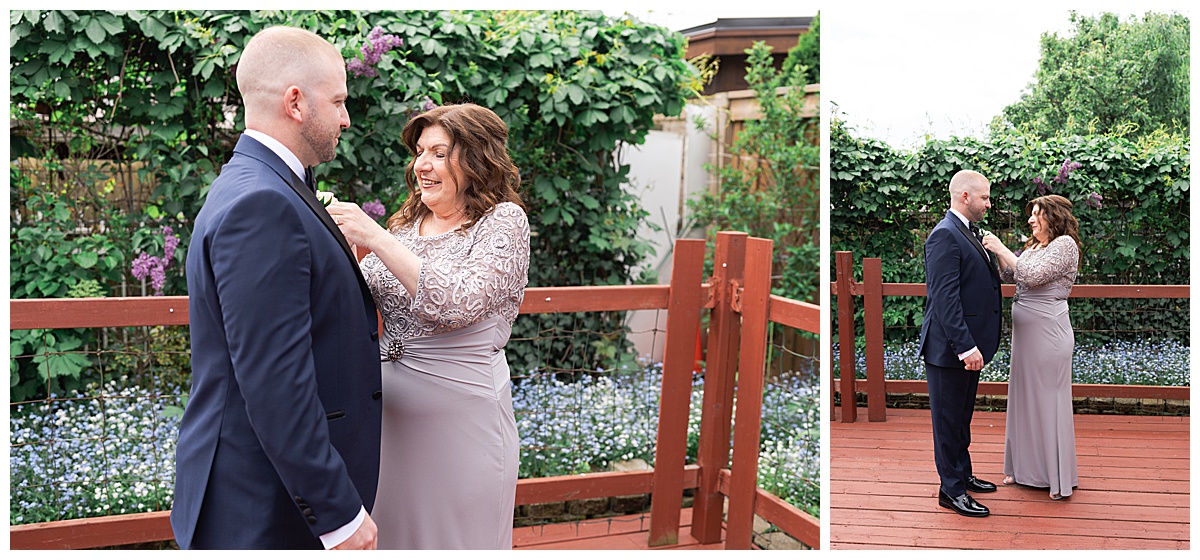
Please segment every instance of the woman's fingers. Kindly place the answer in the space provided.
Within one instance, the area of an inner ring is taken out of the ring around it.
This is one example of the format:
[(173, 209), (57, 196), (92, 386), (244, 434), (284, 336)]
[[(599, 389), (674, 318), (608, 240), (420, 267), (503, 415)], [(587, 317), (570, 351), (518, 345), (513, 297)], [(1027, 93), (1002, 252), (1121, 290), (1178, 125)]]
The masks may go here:
[(327, 209), (347, 241), (353, 244), (369, 248), (368, 239), (375, 230), (380, 229), (379, 225), (364, 212), (357, 204), (345, 202), (333, 202)]

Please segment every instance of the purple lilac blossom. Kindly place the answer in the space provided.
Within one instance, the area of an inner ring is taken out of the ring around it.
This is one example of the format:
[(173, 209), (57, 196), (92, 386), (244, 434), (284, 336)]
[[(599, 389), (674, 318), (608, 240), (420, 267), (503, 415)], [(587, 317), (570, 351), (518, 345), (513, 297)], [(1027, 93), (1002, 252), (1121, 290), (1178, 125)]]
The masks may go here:
[(165, 269), (166, 261), (158, 257), (152, 256), (142, 252), (132, 265), (132, 272), (134, 276), (140, 280), (145, 280), (148, 275), (156, 295), (162, 295), (162, 288), (165, 282)]
[(164, 244), (164, 260), (169, 265), (173, 260), (175, 251), (181, 240), (173, 234), (173, 230), (168, 226), (163, 226)]
[(163, 261), (159, 261), (160, 266), (153, 267), (150, 272), (151, 280), (151, 285), (155, 292), (156, 297), (163, 295), (162, 289), (165, 283), (165, 267), (161, 265)]
[(179, 238), (173, 234), (173, 229), (165, 225), (162, 230), (164, 238), (164, 257), (152, 256), (143, 252), (136, 258), (131, 267), (131, 271), (134, 277), (143, 281), (149, 278), (156, 296), (163, 296), (162, 289), (165, 284), (165, 269), (171, 265), (174, 257), (174, 253), (180, 242)]
[(1073, 162), (1068, 158), (1066, 158), (1061, 166), (1057, 176), (1052, 180), (1057, 183), (1062, 184), (1066, 184), (1070, 173), (1083, 165), (1077, 162)]
[(150, 269), (157, 264), (157, 257), (151, 256), (144, 252), (142, 252), (135, 260), (132, 265), (132, 274), (139, 279), (144, 279), (149, 273)]
[(376, 77), (378, 73), (374, 67), (382, 60), (382, 55), (403, 45), (403, 40), (393, 35), (384, 34), (382, 27), (376, 26), (368, 35), (361, 49), (362, 59), (351, 59), (347, 64), (347, 70), (357, 76)]
[(1052, 192), (1052, 188), (1048, 185), (1039, 177), (1034, 177), (1033, 181), (1037, 188), (1039, 194), (1044, 195), (1048, 193), (1048, 192)]
[(364, 203), (361, 208), (369, 216), (373, 219), (377, 220), (386, 214), (386, 210), (383, 204), (377, 199), (375, 201)]
[(1098, 192), (1093, 191), (1087, 198), (1087, 203), (1092, 207), (1096, 209), (1102, 208), (1102, 204), (1103, 198)]
[(374, 68), (366, 65), (359, 58), (353, 58), (347, 64), (347, 70), (356, 76), (361, 77), (374, 77), (378, 75)]
[(422, 102), (420, 106), (422, 112), (427, 112), (432, 110), (438, 107), (438, 105), (432, 101), (432, 99), (428, 96), (424, 96)]

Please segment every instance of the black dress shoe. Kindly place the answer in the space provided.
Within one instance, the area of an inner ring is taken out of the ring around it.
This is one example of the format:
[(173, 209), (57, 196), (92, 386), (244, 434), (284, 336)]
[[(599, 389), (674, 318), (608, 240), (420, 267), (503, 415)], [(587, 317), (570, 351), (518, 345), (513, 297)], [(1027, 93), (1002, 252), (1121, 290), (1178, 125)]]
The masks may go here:
[(950, 509), (961, 515), (971, 517), (987, 517), (990, 513), (989, 509), (975, 501), (970, 495), (964, 494), (955, 498), (951, 498), (943, 491), (939, 489), (938, 501), (940, 506)]
[(966, 481), (966, 489), (970, 491), (980, 493), (993, 492), (997, 490), (996, 484), (978, 479), (973, 476), (969, 476)]

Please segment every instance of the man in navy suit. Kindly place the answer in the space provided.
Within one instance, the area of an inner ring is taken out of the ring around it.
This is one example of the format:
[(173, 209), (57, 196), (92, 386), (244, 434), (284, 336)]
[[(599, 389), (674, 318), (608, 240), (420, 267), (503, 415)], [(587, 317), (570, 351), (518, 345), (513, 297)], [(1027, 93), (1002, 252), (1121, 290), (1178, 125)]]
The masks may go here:
[(1001, 285), (995, 258), (983, 248), (981, 230), (973, 223), (983, 219), (990, 206), (990, 183), (981, 173), (962, 169), (953, 176), (950, 185), (951, 207), (946, 216), (931, 232), (925, 244), (925, 259), (927, 298), (920, 338), (920, 351), (926, 366), (932, 420), (935, 462), (940, 478), (939, 505), (968, 517), (985, 517), (991, 512), (965, 492), (994, 492), (995, 484), (974, 477), (969, 454), (970, 427), (981, 369), (994, 355), (999, 345), (1001, 322)]
[(369, 515), (376, 494), (382, 400), (376, 309), (352, 251), (314, 192), (311, 166), (334, 159), (341, 130), (349, 126), (344, 60), (336, 48), (313, 33), (295, 28), (276, 27), (263, 30), (248, 41), (237, 68), (237, 81), (245, 107), (246, 130), (212, 186), (196, 221), (187, 261), (193, 380), (176, 451), (177, 478), (171, 521), (177, 543), (184, 549), (228, 549), (375, 548), (376, 527)]

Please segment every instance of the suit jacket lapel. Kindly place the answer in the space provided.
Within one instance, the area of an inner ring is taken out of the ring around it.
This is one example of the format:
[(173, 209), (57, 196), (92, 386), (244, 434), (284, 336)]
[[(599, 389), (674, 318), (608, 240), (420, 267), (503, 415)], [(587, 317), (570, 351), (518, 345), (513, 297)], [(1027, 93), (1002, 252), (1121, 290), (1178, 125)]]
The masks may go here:
[(315, 193), (302, 180), (289, 170), (289, 185), (304, 201), (340, 244), (346, 254), (358, 264), (349, 245), (324, 206), (316, 197)]
[[(278, 174), (301, 198), (336, 239), (350, 261), (367, 300), (373, 300), (370, 291), (362, 274), (357, 259), (343, 235), (324, 206), (316, 197), (314, 190), (307, 185), (273, 152), (268, 148), (252, 138), (243, 134), (234, 151), (241, 151), (261, 161)], [(312, 168), (308, 168), (308, 173), (311, 178)], [(266, 153), (251, 153), (259, 151)]]
[(980, 254), (985, 260), (990, 262), (991, 260), (987, 255), (985, 249), (974, 235), (970, 231), (966, 225), (952, 213), (948, 213), (947, 217), (960, 232), (966, 237), (968, 241)]
[[(373, 301), (369, 288), (363, 276), (357, 259), (344, 236), (322, 203), (317, 198), (314, 191), (293, 173), (289, 172), (290, 177), (289, 186), (296, 191), (314, 213), (335, 238), (350, 261), (354, 270), (360, 286), (364, 293), (366, 301)], [(312, 168), (308, 168), (308, 174), (312, 175)]]

